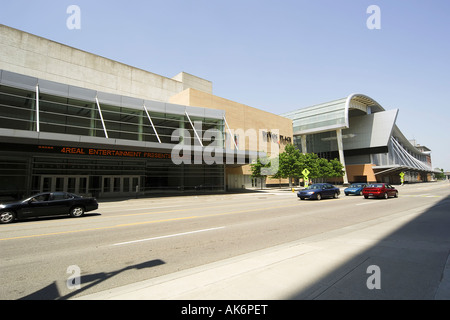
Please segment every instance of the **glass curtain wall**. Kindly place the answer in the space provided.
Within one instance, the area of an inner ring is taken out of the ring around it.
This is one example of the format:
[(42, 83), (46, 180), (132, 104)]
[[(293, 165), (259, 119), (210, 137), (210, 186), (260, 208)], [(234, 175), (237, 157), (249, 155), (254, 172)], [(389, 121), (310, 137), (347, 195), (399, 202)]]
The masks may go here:
[[(39, 131), (53, 133), (105, 138), (105, 129), (109, 138), (145, 142), (159, 143), (158, 136), (162, 144), (179, 144), (171, 139), (175, 129), (187, 129), (191, 137), (191, 145), (197, 145), (197, 134), (201, 139), (210, 128), (216, 130), (212, 137), (218, 147), (223, 147), (224, 120), (220, 118), (211, 118), (167, 113), (154, 111), (147, 106), (148, 115), (144, 107), (126, 107), (122, 104), (118, 106), (104, 101), (97, 101), (90, 91), (91, 98), (84, 100), (68, 94), (64, 96), (50, 93), (51, 89), (39, 93), (39, 99), (36, 99), (36, 90), (29, 86), (29, 90), (0, 84), (0, 128), (12, 129), (37, 132), (39, 115)], [(110, 159), (100, 160), (92, 158), (75, 157), (46, 157), (34, 156), (22, 164), (16, 163), (21, 172), (16, 174), (19, 190), (29, 179), (32, 191), (39, 191), (46, 182), (46, 177), (55, 176), (67, 177), (65, 184), (73, 188), (76, 176), (77, 185), (89, 186), (91, 192), (100, 190), (105, 183), (112, 183), (120, 177), (139, 177), (140, 192), (151, 192), (159, 190), (224, 190), (224, 165), (174, 165), (170, 159), (158, 159), (134, 161), (126, 161)], [(103, 176), (117, 177), (110, 180), (94, 180)], [(123, 184), (130, 185), (136, 183), (122, 178)], [(90, 179), (89, 183), (83, 184), (81, 179)], [(204, 146), (210, 145), (210, 141), (204, 141)], [(10, 179), (6, 174), (2, 170), (2, 176)], [(195, 126), (196, 132), (192, 129), (191, 121)], [(10, 164), (12, 159), (4, 162)], [(113, 193), (117, 188), (111, 187)], [(79, 92), (86, 89), (78, 88)], [(82, 187), (76, 188), (83, 191)]]
[[(222, 119), (217, 119), (201, 117), (188, 117), (184, 115), (147, 111), (153, 123), (153, 127), (143, 107), (139, 108), (129, 108), (100, 103), (100, 111), (95, 101), (84, 101), (68, 97), (57, 96), (44, 93), (39, 93), (39, 119), (40, 131), (46, 132), (99, 137), (105, 137), (105, 132), (102, 121), (102, 114), (105, 127), (109, 138), (149, 142), (158, 142), (157, 133), (162, 143), (177, 144), (178, 142), (171, 139), (175, 129), (184, 129), (188, 131), (191, 137), (191, 144), (194, 145), (198, 135), (201, 139), (207, 131), (211, 129), (217, 130), (218, 136), (213, 135), (218, 142), (218, 147), (223, 147), (223, 140), (224, 124)], [(36, 93), (31, 91), (2, 85), (0, 89), (0, 128), (5, 128), (32, 131), (37, 131), (36, 98)], [(196, 129), (196, 133), (192, 128), (191, 120)]]
[[(313, 153), (317, 154), (320, 158), (324, 158), (330, 160), (334, 159), (339, 157), (338, 151), (337, 140), (337, 136), (336, 131), (321, 132), (323, 133), (310, 134), (306, 136), (306, 146), (308, 153)], [(302, 150), (302, 142), (300, 136), (294, 136), (294, 145), (300, 150)]]
[(36, 106), (36, 93), (25, 90), (6, 86), (0, 86), (0, 128), (17, 129), (19, 130), (36, 131), (36, 122), (35, 118), (36, 114), (35, 110)]

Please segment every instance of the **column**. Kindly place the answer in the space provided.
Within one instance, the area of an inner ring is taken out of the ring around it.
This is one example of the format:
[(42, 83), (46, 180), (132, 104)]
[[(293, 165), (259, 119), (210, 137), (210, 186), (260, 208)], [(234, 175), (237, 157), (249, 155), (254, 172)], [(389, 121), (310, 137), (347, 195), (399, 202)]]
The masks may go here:
[(138, 141), (143, 141), (143, 130), (144, 132), (143, 123), (143, 116), (144, 116), (141, 111), (137, 114), (138, 116)]
[(36, 85), (36, 105), (35, 103), (36, 111), (36, 131), (39, 132), (40, 132), (40, 114), (39, 97), (39, 85)]
[(305, 154), (307, 153), (306, 136), (307, 137), (306, 135), (301, 135), (301, 139), (302, 153)]
[(344, 184), (348, 184), (348, 177), (347, 175), (345, 162), (343, 145), (342, 136), (342, 129), (338, 129), (337, 131), (336, 129), (338, 148), (340, 161), (342, 164), (344, 168), (344, 173), (343, 180)]
[(89, 136), (93, 136), (93, 137), (97, 136), (96, 131), (96, 110), (95, 103), (94, 103), (90, 105), (91, 110), (90, 111), (90, 121)]
[[(185, 127), (185, 121), (183, 116), (179, 122), (179, 127), (181, 134), (182, 132), (182, 137), (180, 137), (180, 141), (179, 139), (180, 144), (185, 144), (185, 138), (184, 140), (185, 135), (185, 131), (184, 133)], [(190, 141), (189, 142), (190, 144)]]

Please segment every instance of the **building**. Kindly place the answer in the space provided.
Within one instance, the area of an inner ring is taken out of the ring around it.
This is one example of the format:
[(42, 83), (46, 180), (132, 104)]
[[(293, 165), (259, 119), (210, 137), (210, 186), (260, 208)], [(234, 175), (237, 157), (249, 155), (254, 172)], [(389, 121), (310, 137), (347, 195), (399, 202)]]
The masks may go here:
[(213, 82), (182, 72), (171, 79), (12, 28), (0, 24), (0, 196), (18, 197), (44, 191), (66, 191), (103, 197), (128, 196), (158, 192), (191, 192), (216, 191), (253, 186), (257, 183), (250, 176), (249, 163), (259, 155), (277, 154), (292, 138), (292, 120), (213, 95)]
[[(230, 100), (215, 96), (210, 93), (198, 90), (194, 88), (189, 88), (171, 98), (170, 102), (218, 110), (224, 110), (226, 115), (226, 119), (230, 127), (234, 129), (233, 139), (237, 142), (237, 148), (256, 153), (262, 149), (269, 155), (273, 153), (271, 148), (275, 146), (278, 150), (273, 154), (283, 153), (285, 146), (293, 142), (292, 120), (279, 116), (275, 116), (271, 113), (256, 109)], [(230, 189), (255, 187), (260, 186), (261, 182), (257, 179), (252, 178), (249, 164), (244, 166), (227, 166), (227, 184)], [(288, 180), (271, 179), (269, 176), (266, 182), (262, 182), (268, 185), (278, 185), (288, 183)]]
[[(261, 182), (251, 177), (250, 164), (257, 157), (276, 157), (288, 143), (293, 143), (303, 152), (313, 152), (324, 158), (339, 158), (346, 168), (342, 183), (361, 181), (400, 183), (400, 173), (404, 173), (406, 182), (427, 181), (432, 180), (431, 150), (407, 139), (396, 125), (397, 110), (386, 110), (372, 98), (362, 94), (353, 94), (345, 98), (279, 115), (274, 114), (214, 95), (212, 82), (183, 71), (171, 79), (6, 26), (0, 26), (0, 196), (15, 197), (46, 191), (66, 191), (103, 197), (129, 196), (165, 192), (186, 192), (221, 191), (261, 186)], [(274, 185), (287, 184), (287, 180), (268, 179), (267, 184)]]
[(362, 94), (353, 94), (345, 98), (287, 113), (282, 115), (293, 120), (294, 144), (304, 153), (309, 152), (316, 153), (321, 157), (331, 159), (338, 158), (347, 170), (342, 183), (357, 182), (377, 182), (400, 183), (400, 173), (404, 173), (404, 182), (430, 181), (434, 172), (431, 163), (431, 150), (408, 140), (396, 125), (396, 120), (399, 110), (386, 110), (372, 98)]

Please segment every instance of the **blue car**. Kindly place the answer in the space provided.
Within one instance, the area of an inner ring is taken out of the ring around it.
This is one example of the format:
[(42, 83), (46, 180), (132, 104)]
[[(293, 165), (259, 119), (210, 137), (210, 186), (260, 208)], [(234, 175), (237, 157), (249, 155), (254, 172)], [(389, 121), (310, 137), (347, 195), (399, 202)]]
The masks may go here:
[(364, 188), (367, 187), (367, 184), (363, 183), (352, 183), (348, 188), (344, 189), (344, 192), (346, 196), (351, 195), (349, 194), (357, 195), (361, 195)]
[(301, 200), (308, 199), (314, 199), (321, 200), (321, 199), (326, 197), (331, 198), (337, 198), (340, 194), (340, 189), (330, 184), (326, 183), (316, 183), (318, 184), (313, 184), (304, 189), (299, 191), (297, 195)]

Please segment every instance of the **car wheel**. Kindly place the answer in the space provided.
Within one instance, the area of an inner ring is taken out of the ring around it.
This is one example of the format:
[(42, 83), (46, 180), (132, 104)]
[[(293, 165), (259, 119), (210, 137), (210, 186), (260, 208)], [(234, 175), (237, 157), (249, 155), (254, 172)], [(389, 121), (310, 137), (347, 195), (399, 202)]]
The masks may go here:
[(15, 213), (12, 211), (5, 211), (0, 213), (0, 223), (3, 224), (7, 224), (13, 222), (15, 219)]
[(388, 199), (389, 198), (388, 193), (385, 193), (383, 197), (385, 198), (383, 199)]
[(333, 198), (336, 199), (338, 198), (338, 194), (339, 193), (335, 192)]
[(319, 192), (316, 196), (317, 201), (318, 200), (321, 200), (322, 198), (321, 194)]
[(304, 200), (306, 199), (302, 197), (299, 199)]
[(348, 196), (350, 194), (346, 193), (345, 192), (345, 196)]
[(398, 198), (398, 192), (395, 192), (394, 197), (397, 198)]
[(74, 218), (80, 217), (84, 215), (84, 211), (85, 211), (83, 207), (77, 206), (75, 207), (73, 207), (70, 212), (70, 216)]
[(368, 195), (364, 195), (364, 198), (367, 199), (370, 197)]

